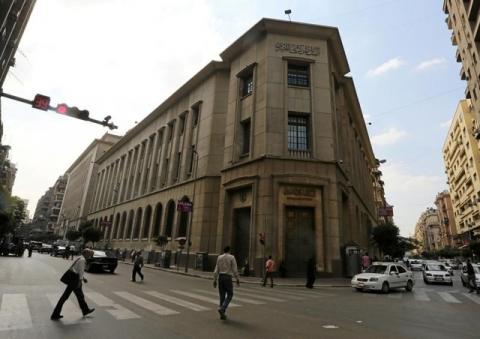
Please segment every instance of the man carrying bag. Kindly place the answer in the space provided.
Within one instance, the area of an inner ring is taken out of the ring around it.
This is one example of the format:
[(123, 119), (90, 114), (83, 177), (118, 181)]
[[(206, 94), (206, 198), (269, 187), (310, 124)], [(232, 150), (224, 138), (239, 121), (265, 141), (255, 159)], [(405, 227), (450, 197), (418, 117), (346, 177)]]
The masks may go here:
[(67, 285), (66, 289), (60, 298), (51, 316), (51, 320), (58, 320), (64, 317), (61, 314), (63, 305), (72, 292), (76, 295), (78, 302), (84, 316), (85, 316), (91, 313), (95, 310), (94, 308), (90, 309), (86, 303), (82, 288), (82, 282), (87, 283), (87, 279), (84, 277), (85, 263), (87, 259), (93, 256), (93, 251), (89, 249), (84, 249), (82, 252), (82, 256), (78, 258), (64, 274), (60, 280)]

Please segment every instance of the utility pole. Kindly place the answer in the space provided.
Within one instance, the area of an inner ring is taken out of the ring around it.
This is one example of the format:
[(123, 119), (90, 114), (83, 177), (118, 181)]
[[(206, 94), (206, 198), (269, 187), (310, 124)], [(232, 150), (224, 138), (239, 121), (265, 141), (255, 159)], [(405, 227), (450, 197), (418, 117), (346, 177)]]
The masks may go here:
[(188, 273), (189, 258), (190, 250), (191, 236), (192, 228), (193, 214), (193, 210), (195, 195), (197, 177), (198, 159), (198, 154), (193, 146), (192, 147), (192, 151), (195, 156), (195, 164), (193, 178), (194, 180), (193, 185), (192, 204), (192, 208), (190, 213), (190, 217), (187, 235), (187, 253), (185, 269), (185, 272)]

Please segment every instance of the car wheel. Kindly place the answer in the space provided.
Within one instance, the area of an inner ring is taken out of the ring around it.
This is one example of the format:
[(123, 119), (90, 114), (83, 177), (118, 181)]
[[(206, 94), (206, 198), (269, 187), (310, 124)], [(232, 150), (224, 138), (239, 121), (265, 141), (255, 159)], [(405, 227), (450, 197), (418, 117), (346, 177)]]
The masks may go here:
[(429, 283), (429, 281), (428, 280), (424, 278), (424, 283), (428, 285)]
[(382, 290), (381, 288), (382, 293), (386, 294), (389, 293), (389, 289), (390, 290), (388, 282), (384, 282), (382, 285)]
[(466, 283), (462, 280), (462, 283), (463, 287), (466, 287)]
[(361, 288), (355, 288), (357, 292), (361, 292), (364, 290)]
[(109, 271), (111, 274), (114, 274), (115, 270), (115, 268), (110, 268)]
[(411, 292), (413, 289), (413, 283), (410, 279), (409, 281), (408, 279), (407, 284), (405, 288), (406, 291)]

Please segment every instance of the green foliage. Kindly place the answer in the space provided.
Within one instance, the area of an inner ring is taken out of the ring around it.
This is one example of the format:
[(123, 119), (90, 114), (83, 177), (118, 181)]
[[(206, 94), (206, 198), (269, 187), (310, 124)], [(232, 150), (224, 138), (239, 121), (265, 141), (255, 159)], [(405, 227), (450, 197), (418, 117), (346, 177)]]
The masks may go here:
[(75, 230), (71, 230), (67, 231), (67, 232), (65, 236), (70, 241), (74, 241), (81, 237), (82, 235), (83, 234), (79, 231)]
[(93, 227), (88, 227), (83, 229), (82, 236), (85, 244), (91, 241), (93, 246), (94, 246), (95, 242), (98, 242), (101, 238), (103, 234), (104, 233), (100, 230), (92, 226)]
[(26, 217), (26, 207), (24, 201), (20, 198), (16, 196), (10, 197), (8, 195), (5, 191), (0, 191), (0, 201), (1, 199), (0, 208), (0, 236), (2, 236), (9, 233), (13, 233), (16, 228), (22, 225)]
[(476, 255), (477, 257), (480, 256), (480, 241), (474, 241), (469, 244), (468, 248), (471, 250), (472, 254)]
[(164, 235), (161, 235), (157, 237), (156, 241), (157, 245), (161, 247), (162, 249), (166, 246), (168, 242), (168, 238)]
[(398, 227), (393, 224), (385, 224), (374, 227), (372, 231), (372, 239), (379, 249), (383, 255), (387, 255), (394, 256), (398, 250), (398, 239), (399, 231)]
[(89, 228), (93, 227), (94, 224), (92, 220), (88, 220), (86, 221), (82, 221), (79, 226), (78, 230), (83, 234), (84, 231)]

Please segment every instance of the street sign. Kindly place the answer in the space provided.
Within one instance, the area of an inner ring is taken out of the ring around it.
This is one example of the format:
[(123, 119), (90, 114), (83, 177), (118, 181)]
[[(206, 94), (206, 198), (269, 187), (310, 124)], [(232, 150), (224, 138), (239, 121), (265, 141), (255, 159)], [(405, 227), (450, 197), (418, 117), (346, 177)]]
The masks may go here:
[(193, 204), (191, 202), (185, 201), (179, 201), (177, 204), (177, 211), (184, 212), (191, 212), (193, 208)]
[(46, 111), (49, 109), (50, 105), (50, 97), (43, 95), (39, 94), (36, 94), (34, 99), (32, 103), (32, 107), (38, 109)]

